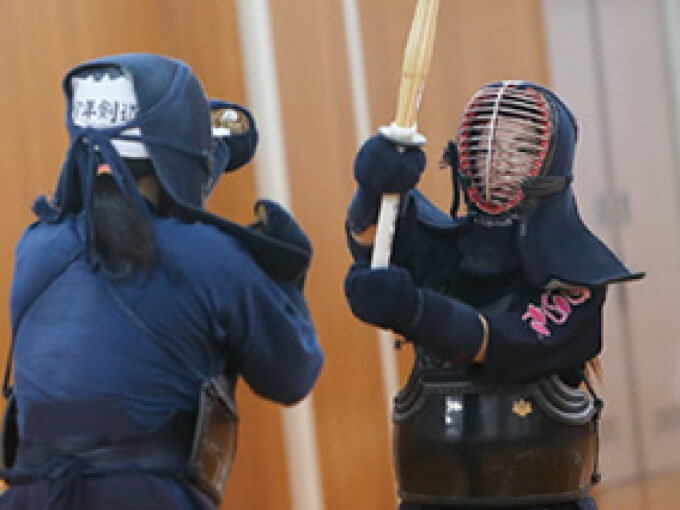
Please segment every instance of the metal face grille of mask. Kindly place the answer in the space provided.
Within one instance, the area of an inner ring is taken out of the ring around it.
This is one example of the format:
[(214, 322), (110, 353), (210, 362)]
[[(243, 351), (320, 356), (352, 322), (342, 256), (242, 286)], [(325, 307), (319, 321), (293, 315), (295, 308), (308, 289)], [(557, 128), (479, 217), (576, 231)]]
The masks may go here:
[(532, 88), (520, 88), (511, 82), (505, 82), (499, 85), (483, 87), (469, 102), (463, 114), (457, 140), (460, 156), (460, 169), (469, 201), (481, 211), (488, 214), (497, 215), (507, 212), (523, 200), (522, 182), (528, 177), (537, 176), (540, 172), (547, 155), (551, 136), (551, 127), (549, 106), (542, 94)]

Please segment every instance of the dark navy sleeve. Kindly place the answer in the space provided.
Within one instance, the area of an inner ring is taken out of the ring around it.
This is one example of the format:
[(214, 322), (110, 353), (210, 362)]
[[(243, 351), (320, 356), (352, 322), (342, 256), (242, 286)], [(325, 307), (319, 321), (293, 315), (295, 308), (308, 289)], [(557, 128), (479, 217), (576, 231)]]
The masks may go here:
[(548, 374), (554, 374), (580, 368), (584, 362), (596, 356), (601, 351), (601, 317), (607, 289), (603, 287), (591, 288), (579, 287), (570, 289), (538, 291), (512, 306), (509, 311), (485, 313), (489, 329), (489, 335), (486, 359), (482, 366), (482, 377), (488, 381), (508, 382), (532, 380)]
[(286, 283), (273, 281), (242, 251), (224, 260), (223, 274), (216, 274), (207, 284), (211, 286), (211, 307), (215, 314), (216, 329), (227, 347), (232, 366), (240, 373), (251, 388), (261, 396), (285, 404), (292, 404), (303, 398), (311, 391), (323, 364), (323, 357), (303, 294), (301, 283)]

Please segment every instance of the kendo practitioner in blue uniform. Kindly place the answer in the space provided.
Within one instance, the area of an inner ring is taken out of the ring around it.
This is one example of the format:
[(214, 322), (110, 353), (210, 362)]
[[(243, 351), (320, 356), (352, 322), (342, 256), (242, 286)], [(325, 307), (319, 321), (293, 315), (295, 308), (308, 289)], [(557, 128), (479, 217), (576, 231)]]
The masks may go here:
[(13, 338), (14, 386), (5, 377), (5, 395), (10, 398), (4, 426), (3, 473), (11, 488), (0, 497), (0, 509), (172, 510), (217, 508), (231, 466), (236, 442), (237, 412), (232, 395), (239, 375), (259, 396), (288, 405), (308, 395), (321, 369), (322, 355), (302, 291), (311, 252), (311, 243), (289, 214), (272, 201), (257, 203), (258, 221), (246, 228), (207, 212), (202, 204), (220, 174), (242, 167), (254, 154), (258, 134), (251, 114), (241, 106), (207, 99), (197, 78), (184, 62), (149, 54), (127, 54), (101, 58), (73, 68), (63, 81), (70, 146), (53, 199), (35, 201), (36, 222), (29, 226), (17, 246), (11, 298)]
[[(354, 169), (358, 186), (349, 209), (347, 225), (349, 244), (355, 260), (345, 279), (345, 293), (353, 314), (366, 323), (395, 331), (415, 347), (415, 361), (409, 380), (394, 400), (394, 458), (401, 510), (499, 507), (516, 509), (591, 510), (596, 507), (588, 492), (599, 479), (597, 422), (602, 403), (592, 391), (585, 366), (602, 351), (602, 309), (608, 284), (642, 277), (627, 270), (613, 253), (585, 227), (578, 215), (571, 186), (577, 124), (571, 112), (554, 93), (536, 84), (512, 81), (489, 84), (477, 91), (464, 110), (455, 142), (449, 142), (442, 160), (453, 169), (454, 201), (450, 214), (443, 213), (414, 188), (426, 163), (422, 150), (413, 147), (400, 150), (379, 135), (368, 140), (358, 153)], [(380, 195), (387, 192), (403, 194), (389, 269), (371, 270), (368, 265)], [(468, 214), (458, 218), (459, 185), (464, 193)]]

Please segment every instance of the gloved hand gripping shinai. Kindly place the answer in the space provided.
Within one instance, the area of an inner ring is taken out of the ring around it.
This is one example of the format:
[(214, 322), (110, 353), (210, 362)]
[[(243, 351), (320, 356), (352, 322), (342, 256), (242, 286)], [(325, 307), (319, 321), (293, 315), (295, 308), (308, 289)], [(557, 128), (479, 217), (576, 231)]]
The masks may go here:
[(294, 280), (298, 283), (302, 283), (306, 274), (313, 251), (312, 245), (306, 234), (295, 220), (282, 206), (275, 202), (263, 199), (256, 202), (254, 208), (257, 220), (250, 227), (271, 239), (305, 255), (307, 259), (307, 263), (300, 273)]
[(375, 222), (380, 204), (381, 195), (385, 193), (394, 193), (405, 194), (417, 184), (425, 167), (426, 160), (424, 152), (418, 147), (408, 147), (402, 153), (397, 146), (380, 135), (375, 135), (366, 141), (357, 154), (354, 165), (354, 176), (359, 185), (351, 202), (348, 213), (348, 224), (350, 231), (357, 233), (363, 231), (371, 224)]
[(433, 291), (416, 286), (407, 270), (397, 266), (373, 270), (364, 264), (355, 263), (350, 269), (345, 280), (345, 293), (352, 312), (360, 320), (379, 327), (390, 329), (416, 344), (432, 350), (441, 356), (462, 363), (471, 361), (481, 348), (485, 333), (477, 311), (473, 308), (457, 300), (446, 297)]

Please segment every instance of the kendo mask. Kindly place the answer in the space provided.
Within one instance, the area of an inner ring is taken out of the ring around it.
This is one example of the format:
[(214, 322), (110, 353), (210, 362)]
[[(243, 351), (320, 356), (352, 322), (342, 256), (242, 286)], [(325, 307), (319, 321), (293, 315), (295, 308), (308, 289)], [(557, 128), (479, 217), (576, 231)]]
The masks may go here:
[[(514, 253), (516, 248), (525, 276), (532, 285), (543, 286), (554, 280), (574, 285), (595, 285), (640, 278), (643, 274), (629, 272), (618, 258), (582, 223), (571, 187), (577, 131), (577, 122), (569, 109), (552, 91), (534, 83), (519, 81), (504, 81), (483, 86), (472, 98), (464, 110), (455, 142), (449, 142), (443, 158), (451, 166), (454, 184), (454, 197), (451, 215), (455, 217), (458, 209), (458, 184), (462, 185), (468, 209), (467, 218), (453, 221), (454, 228), (465, 227), (460, 236), (459, 247), (476, 246), (474, 235), (482, 232), (488, 236), (504, 237), (497, 244)], [(473, 259), (483, 259), (473, 252)], [(466, 228), (471, 224), (478, 228)]]
[[(462, 184), (469, 214), (481, 215), (491, 222), (526, 216), (533, 209), (537, 198), (554, 193), (569, 185), (571, 172), (560, 169), (553, 173), (554, 154), (560, 132), (560, 123), (571, 115), (564, 111), (560, 112), (553, 95), (541, 87), (527, 82), (505, 81), (484, 86), (470, 100), (463, 113), (455, 143), (450, 142), (443, 158), (452, 166), (455, 192), (453, 214), (457, 213), (458, 183)], [(575, 135), (575, 123), (569, 122), (565, 126), (566, 136), (573, 139)]]

